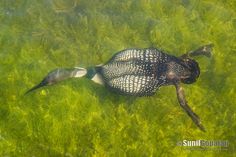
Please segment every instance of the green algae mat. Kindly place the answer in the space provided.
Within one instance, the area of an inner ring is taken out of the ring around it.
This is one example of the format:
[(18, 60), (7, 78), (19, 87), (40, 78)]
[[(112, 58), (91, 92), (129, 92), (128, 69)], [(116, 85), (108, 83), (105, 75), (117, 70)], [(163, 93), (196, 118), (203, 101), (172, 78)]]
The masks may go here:
[[(74, 157), (81, 156), (108, 157), (112, 156), (116, 157), (183, 156), (236, 156), (236, 44), (236, 1), (230, 0), (127, 0), (0, 0), (0, 156), (9, 157), (56, 157), (61, 156)], [(206, 133), (199, 130), (179, 105), (174, 86), (161, 87), (153, 97), (132, 98), (115, 94), (103, 87), (85, 78), (67, 80), (56, 85), (46, 87), (25, 95), (26, 91), (36, 84), (51, 70), (61, 67), (87, 67), (104, 63), (118, 51), (128, 48), (140, 48), (155, 47), (160, 48), (178, 57), (188, 51), (210, 43), (214, 44), (212, 58), (196, 57), (201, 69), (201, 74), (196, 83), (184, 86), (186, 97), (190, 106), (200, 117), (206, 129)]]

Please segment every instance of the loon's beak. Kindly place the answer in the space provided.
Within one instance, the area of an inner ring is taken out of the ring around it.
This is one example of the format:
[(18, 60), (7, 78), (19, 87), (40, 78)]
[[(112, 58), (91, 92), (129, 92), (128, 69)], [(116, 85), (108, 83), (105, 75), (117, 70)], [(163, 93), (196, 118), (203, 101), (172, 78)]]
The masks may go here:
[(32, 88), (25, 92), (25, 95), (37, 89), (47, 85), (47, 81), (44, 79), (42, 82)]
[(40, 82), (42, 83), (40, 83), (29, 90), (24, 94), (27, 94), (35, 90), (44, 86), (51, 85), (55, 84), (67, 79), (74, 77), (81, 77), (86, 75), (87, 74), (87, 70), (83, 68), (81, 68), (75, 67), (77, 68), (63, 69), (56, 69), (48, 73), (48, 75)]

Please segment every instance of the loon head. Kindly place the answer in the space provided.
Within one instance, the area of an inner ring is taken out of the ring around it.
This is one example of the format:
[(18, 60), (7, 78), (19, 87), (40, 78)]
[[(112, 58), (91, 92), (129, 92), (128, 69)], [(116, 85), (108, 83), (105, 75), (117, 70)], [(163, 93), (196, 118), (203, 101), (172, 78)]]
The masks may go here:
[(52, 85), (60, 82), (69, 78), (76, 77), (82, 77), (86, 75), (87, 74), (87, 70), (83, 68), (77, 67), (73, 68), (67, 69), (63, 68), (61, 69), (56, 69), (48, 73), (48, 74), (40, 83), (29, 90), (24, 94), (26, 94), (30, 92), (35, 90), (44, 86)]
[(194, 60), (189, 58), (186, 58), (182, 59), (182, 66), (184, 67), (184, 71), (182, 73), (180, 77), (181, 82), (187, 84), (191, 84), (195, 82), (196, 82), (196, 81), (200, 74), (200, 69), (198, 63)]

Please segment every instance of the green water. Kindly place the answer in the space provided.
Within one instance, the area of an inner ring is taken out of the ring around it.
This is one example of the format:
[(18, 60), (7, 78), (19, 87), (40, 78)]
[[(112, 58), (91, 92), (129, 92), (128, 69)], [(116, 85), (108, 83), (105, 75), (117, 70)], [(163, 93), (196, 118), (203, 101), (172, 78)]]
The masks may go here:
[[(236, 0), (169, 0), (59, 0), (0, 0), (0, 156), (44, 157), (49, 156), (99, 156), (103, 157), (110, 156), (142, 156), (203, 156), (236, 156), (236, 113), (236, 97)], [(156, 47), (161, 48), (176, 56), (209, 43), (214, 43), (213, 58), (200, 57), (196, 58), (201, 68), (201, 75), (197, 82), (191, 85), (183, 85), (189, 104), (200, 117), (207, 130), (205, 133), (199, 130), (178, 104), (174, 86), (162, 87), (153, 97), (144, 97), (130, 100), (129, 97), (119, 96), (96, 84), (86, 79), (72, 79), (53, 86), (38, 90), (24, 97), (24, 92), (39, 82), (51, 70), (59, 67), (90, 66), (106, 62), (115, 53), (123, 49), (133, 47), (137, 48)], [(183, 140), (228, 140), (229, 146), (224, 150), (210, 148), (205, 150), (192, 150), (182, 146), (177, 146), (176, 142)]]

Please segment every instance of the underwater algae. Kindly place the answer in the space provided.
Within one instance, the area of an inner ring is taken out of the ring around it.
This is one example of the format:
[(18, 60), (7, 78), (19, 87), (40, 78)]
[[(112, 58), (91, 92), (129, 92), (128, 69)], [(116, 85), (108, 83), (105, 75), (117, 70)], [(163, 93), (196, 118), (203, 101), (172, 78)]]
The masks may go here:
[(213, 44), (202, 46), (195, 50), (190, 51), (178, 57), (169, 55), (162, 50), (155, 48), (138, 49), (136, 48), (122, 50), (111, 57), (109, 61), (102, 65), (97, 65), (93, 67), (85, 68), (80, 67), (68, 68), (58, 68), (51, 71), (43, 78), (41, 82), (30, 89), (25, 94), (25, 95), (45, 86), (54, 85), (60, 82), (73, 78), (80, 78), (84, 77), (91, 80), (96, 83), (104, 86), (112, 92), (117, 94), (130, 96), (134, 98), (146, 96), (153, 96), (158, 89), (163, 86), (171, 85), (175, 86), (179, 104), (193, 121), (199, 129), (205, 132), (206, 131), (199, 117), (189, 106), (186, 100), (182, 83), (189, 84), (195, 83), (200, 74), (200, 69), (198, 63), (192, 57), (201, 56), (211, 57)]
[[(235, 1), (197, 0), (160, 1), (150, 0), (110, 1), (98, 0), (91, 1), (81, 0), (62, 1), (46, 0), (41, 1), (31, 0), (18, 1), (14, 0), (1, 0), (0, 5), (0, 75), (0, 156), (7, 156), (197, 156), (201, 155), (208, 156), (235, 156), (235, 143), (236, 117), (235, 110), (236, 58), (235, 54), (236, 48), (236, 30)], [(201, 74), (197, 82), (191, 85), (184, 85), (185, 93), (189, 104), (200, 117), (206, 129), (205, 133), (200, 131), (178, 105), (174, 87), (166, 87), (159, 89), (153, 97), (143, 97), (132, 100), (127, 97), (114, 94), (104, 88), (85, 79), (72, 79), (61, 83), (56, 86), (47, 87), (24, 97), (24, 93), (51, 70), (60, 67), (89, 66), (106, 62), (114, 53), (127, 48), (137, 48), (156, 47), (164, 49), (173, 55), (178, 56), (188, 51), (208, 43), (214, 43), (213, 57), (209, 59), (202, 57), (197, 58), (201, 69)], [(190, 147), (177, 146), (176, 143), (185, 139), (190, 140), (228, 140), (229, 146), (225, 149), (208, 147), (201, 150)]]

